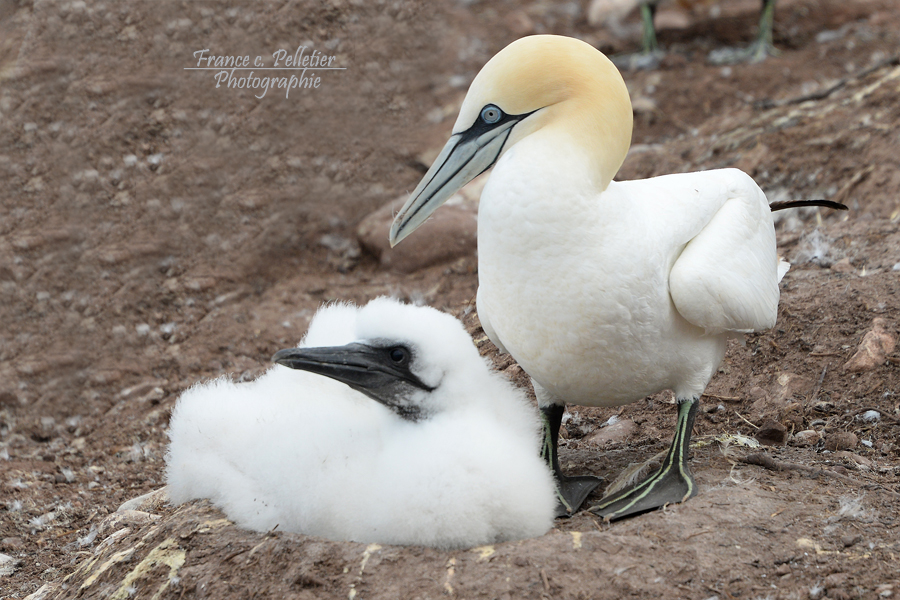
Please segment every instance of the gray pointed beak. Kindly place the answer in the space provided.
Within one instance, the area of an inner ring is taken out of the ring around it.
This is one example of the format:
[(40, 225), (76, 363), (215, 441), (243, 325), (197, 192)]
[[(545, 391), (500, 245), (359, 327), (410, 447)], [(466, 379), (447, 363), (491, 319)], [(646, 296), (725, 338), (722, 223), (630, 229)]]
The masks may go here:
[(435, 161), (392, 222), (389, 239), (392, 248), (422, 225), (433, 212), (467, 183), (491, 167), (500, 155), (513, 127), (530, 113), (510, 118), (490, 128), (474, 126), (468, 130), (451, 136)]

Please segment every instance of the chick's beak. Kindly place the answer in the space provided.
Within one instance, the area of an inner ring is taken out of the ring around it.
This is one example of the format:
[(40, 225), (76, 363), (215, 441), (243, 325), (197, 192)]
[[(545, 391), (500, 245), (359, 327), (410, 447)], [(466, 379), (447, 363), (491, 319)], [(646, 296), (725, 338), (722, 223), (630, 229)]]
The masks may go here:
[(281, 350), (272, 357), (275, 363), (294, 369), (303, 370), (328, 377), (341, 382), (383, 404), (393, 406), (397, 403), (398, 389), (410, 386), (430, 392), (434, 389), (425, 384), (406, 366), (393, 364), (386, 349), (359, 343), (354, 343), (338, 347), (294, 348)]

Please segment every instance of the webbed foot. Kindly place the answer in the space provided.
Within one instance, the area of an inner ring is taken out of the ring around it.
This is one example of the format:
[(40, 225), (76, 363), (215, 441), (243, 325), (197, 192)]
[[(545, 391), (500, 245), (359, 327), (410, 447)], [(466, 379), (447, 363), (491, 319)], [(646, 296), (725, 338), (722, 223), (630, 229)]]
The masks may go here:
[(562, 474), (559, 464), (558, 455), (558, 439), (562, 416), (565, 410), (564, 404), (551, 404), (540, 408), (543, 424), (543, 433), (542, 456), (553, 471), (557, 484), (557, 517), (568, 517), (577, 512), (589, 494), (600, 485), (602, 479), (590, 476), (567, 476)]
[(581, 507), (588, 495), (596, 489), (601, 483), (602, 479), (591, 476), (581, 476), (569, 477), (557, 474), (557, 492), (558, 500), (556, 517), (570, 517)]
[(658, 508), (670, 503), (683, 502), (696, 494), (696, 484), (690, 470), (687, 460), (691, 431), (699, 402), (697, 399), (680, 403), (675, 437), (660, 469), (645, 480), (633, 488), (611, 494), (589, 509), (596, 514), (610, 520), (637, 514)]

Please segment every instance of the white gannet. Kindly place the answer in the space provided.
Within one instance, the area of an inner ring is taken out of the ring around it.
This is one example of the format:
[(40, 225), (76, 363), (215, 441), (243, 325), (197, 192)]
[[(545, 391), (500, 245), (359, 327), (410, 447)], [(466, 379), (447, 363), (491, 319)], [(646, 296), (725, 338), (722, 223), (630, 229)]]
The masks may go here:
[(179, 398), (171, 417), (166, 472), (169, 496), (176, 503), (207, 497), (240, 526), (259, 531), (278, 529), (344, 540), (457, 548), (538, 536), (551, 528), (556, 503), (553, 476), (539, 453), (540, 421), (524, 394), (487, 366), (459, 321), (432, 308), (409, 306), (382, 297), (361, 308), (334, 304), (318, 311), (300, 348), (282, 350), (273, 357), (278, 364), (254, 382), (236, 384), (225, 378), (192, 387)]
[(544, 455), (556, 473), (563, 511), (574, 512), (598, 482), (593, 478), (564, 478), (558, 466), (557, 437), (565, 403), (616, 407), (666, 389), (674, 390), (679, 408), (675, 439), (660, 471), (632, 490), (603, 499), (593, 510), (613, 519), (685, 499), (697, 492), (687, 461), (690, 433), (700, 396), (723, 358), (728, 335), (773, 327), (779, 299), (778, 281), (788, 267), (776, 255), (773, 219), (765, 195), (748, 175), (735, 169), (668, 175), (640, 181), (612, 181), (630, 146), (633, 116), (628, 93), (620, 73), (604, 55), (581, 40), (540, 34), (513, 42), (489, 61), (474, 80), (463, 103), (450, 139), (395, 219), (389, 236), (392, 245), (400, 242), (467, 181), (494, 166), (480, 200), (477, 232), (479, 285), (476, 308), (486, 334), (502, 351), (509, 352), (531, 377), (545, 422)]

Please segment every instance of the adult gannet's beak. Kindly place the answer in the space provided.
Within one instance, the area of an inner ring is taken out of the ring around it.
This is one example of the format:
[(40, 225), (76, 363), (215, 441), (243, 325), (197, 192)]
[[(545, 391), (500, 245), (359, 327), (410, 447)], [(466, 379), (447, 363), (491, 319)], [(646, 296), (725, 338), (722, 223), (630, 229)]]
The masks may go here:
[(409, 400), (413, 390), (430, 392), (434, 389), (423, 382), (410, 370), (411, 352), (403, 346), (380, 347), (357, 343), (347, 345), (336, 347), (294, 348), (281, 350), (274, 355), (272, 360), (276, 363), (294, 369), (303, 370), (328, 377), (341, 382), (392, 409), (405, 419), (417, 420), (421, 417), (418, 405)]
[(410, 196), (392, 223), (389, 240), (392, 247), (414, 231), (440, 206), (467, 183), (491, 167), (499, 157), (514, 125), (534, 112), (518, 115), (507, 115), (498, 110), (498, 120), (494, 123), (489, 123), (480, 118), (468, 130), (452, 135), (426, 174)]

